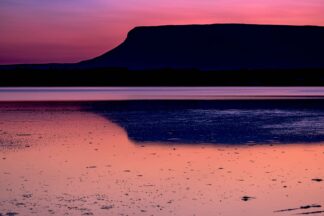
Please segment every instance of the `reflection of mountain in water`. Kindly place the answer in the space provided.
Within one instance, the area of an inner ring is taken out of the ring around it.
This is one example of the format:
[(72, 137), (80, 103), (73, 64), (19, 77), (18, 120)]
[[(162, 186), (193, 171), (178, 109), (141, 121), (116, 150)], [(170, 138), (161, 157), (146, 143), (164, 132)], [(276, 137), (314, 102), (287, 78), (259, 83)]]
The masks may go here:
[(116, 102), (99, 104), (94, 107), (95, 111), (99, 113), (123, 127), (127, 132), (129, 137), (136, 142), (148, 142), (183, 143), (241, 144), (258, 143), (305, 143), (324, 141), (324, 101), (305, 101), (299, 100), (297, 101), (181, 101), (146, 101), (141, 101)]

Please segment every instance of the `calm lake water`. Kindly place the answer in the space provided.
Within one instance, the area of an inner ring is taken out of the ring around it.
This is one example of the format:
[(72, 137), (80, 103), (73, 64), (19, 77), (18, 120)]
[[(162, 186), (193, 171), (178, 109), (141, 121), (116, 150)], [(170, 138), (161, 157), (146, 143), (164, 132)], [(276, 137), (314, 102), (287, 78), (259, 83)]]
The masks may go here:
[[(250, 88), (192, 88), (145, 89), (105, 88), (41, 89), (14, 89), (0, 89), (0, 177), (0, 215), (159, 215), (222, 215), (226, 216), (241, 215), (320, 215), (324, 213), (324, 104), (322, 88), (278, 88), (269, 90)], [(191, 100), (126, 100), (131, 99), (166, 99), (195, 99)], [(231, 99), (227, 100), (197, 100), (202, 98)], [(270, 95), (272, 100), (245, 100), (250, 99), (269, 99)], [(314, 96), (318, 100), (309, 100)]]
[(0, 101), (94, 101), (113, 100), (160, 99), (176, 99), (178, 100), (185, 99), (248, 99), (295, 98), (317, 98), (324, 97), (324, 87), (57, 87), (51, 88), (0, 88)]

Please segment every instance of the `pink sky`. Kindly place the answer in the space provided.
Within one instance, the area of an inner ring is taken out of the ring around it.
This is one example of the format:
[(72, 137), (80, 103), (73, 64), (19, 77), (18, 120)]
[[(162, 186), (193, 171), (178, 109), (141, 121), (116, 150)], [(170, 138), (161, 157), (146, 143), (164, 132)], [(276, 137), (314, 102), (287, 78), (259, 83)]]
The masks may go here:
[(150, 25), (181, 24), (230, 23), (286, 24), (299, 25), (319, 25), (324, 26), (324, 0), (67, 0), (0, 0), (0, 64), (67, 62), (76, 62), (97, 56), (113, 48), (124, 40), (128, 31), (135, 26)]

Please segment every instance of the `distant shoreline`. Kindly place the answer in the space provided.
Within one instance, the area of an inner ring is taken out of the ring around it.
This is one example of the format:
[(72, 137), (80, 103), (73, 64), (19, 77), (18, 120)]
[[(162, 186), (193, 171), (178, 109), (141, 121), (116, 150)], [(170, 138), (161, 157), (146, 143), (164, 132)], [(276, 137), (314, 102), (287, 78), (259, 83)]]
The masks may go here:
[(74, 102), (117, 101), (162, 100), (176, 100), (180, 101), (197, 100), (312, 100), (324, 100), (324, 87), (22, 87), (2, 87), (0, 90), (0, 102)]
[(117, 87), (121, 86), (128, 87), (132, 86), (135, 87), (154, 87), (163, 86), (168, 87), (177, 86), (181, 87), (208, 86), (212, 87), (221, 86), (307, 86), (324, 86), (324, 69), (313, 69), (259, 70), (231, 70), (209, 71), (203, 71), (192, 69), (171, 69), (149, 70), (130, 70), (121, 68), (99, 69), (61, 69), (53, 68), (35, 69), (21, 66), (23, 67), (0, 69), (0, 87), (47, 87), (56, 86), (60, 87), (67, 86), (87, 86)]

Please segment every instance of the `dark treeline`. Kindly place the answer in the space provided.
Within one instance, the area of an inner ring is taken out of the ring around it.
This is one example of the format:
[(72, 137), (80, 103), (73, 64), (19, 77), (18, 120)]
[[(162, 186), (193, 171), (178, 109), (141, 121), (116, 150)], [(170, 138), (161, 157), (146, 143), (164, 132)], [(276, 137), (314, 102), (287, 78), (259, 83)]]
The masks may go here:
[(0, 86), (6, 87), (13, 86), (324, 86), (324, 69), (286, 70), (252, 70), (220, 71), (204, 71), (184, 69), (139, 70), (115, 69), (49, 69), (40, 69), (13, 68), (9, 69), (0, 69)]

